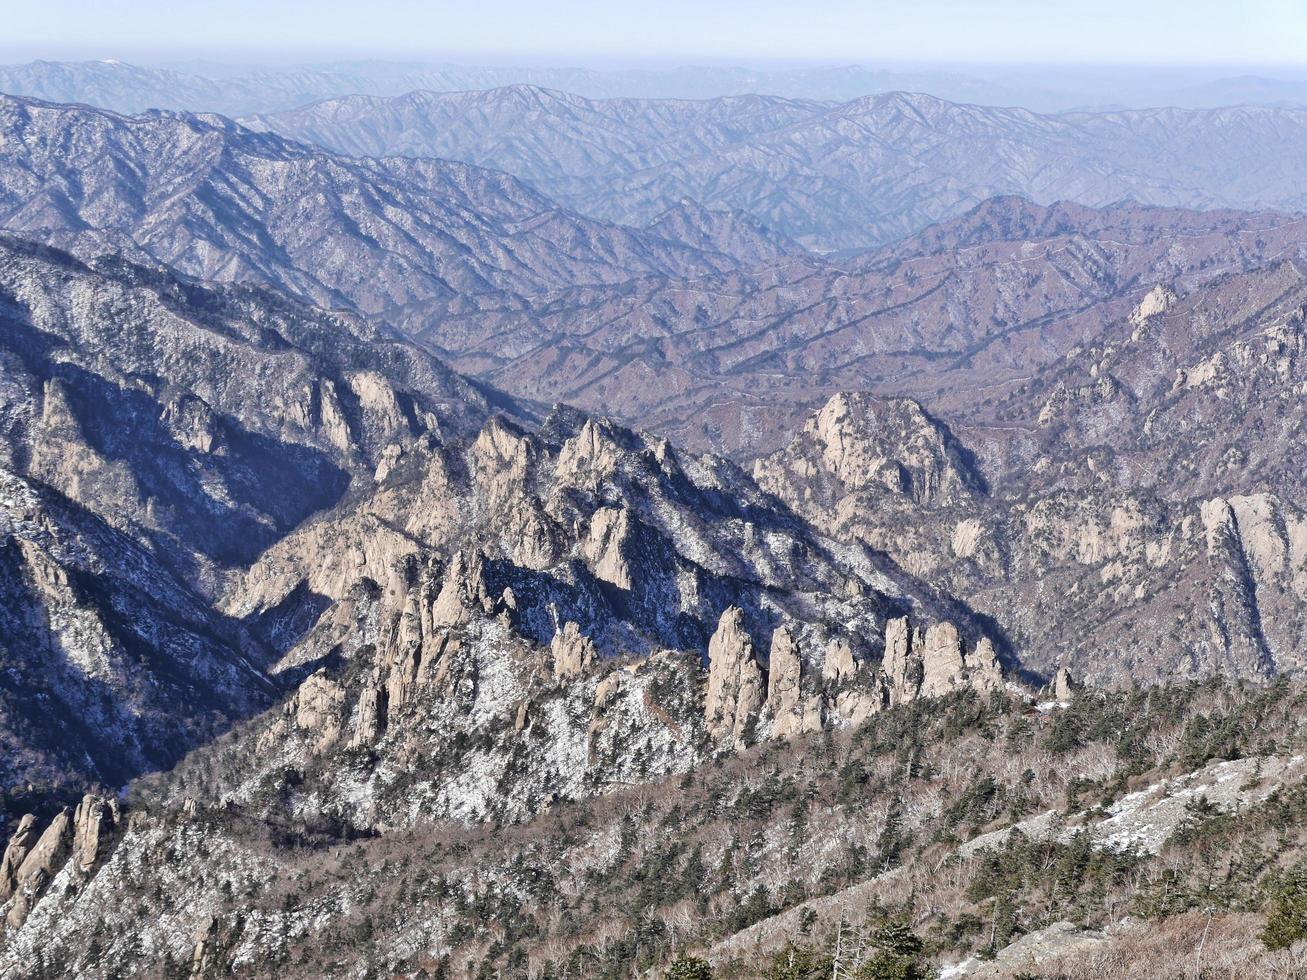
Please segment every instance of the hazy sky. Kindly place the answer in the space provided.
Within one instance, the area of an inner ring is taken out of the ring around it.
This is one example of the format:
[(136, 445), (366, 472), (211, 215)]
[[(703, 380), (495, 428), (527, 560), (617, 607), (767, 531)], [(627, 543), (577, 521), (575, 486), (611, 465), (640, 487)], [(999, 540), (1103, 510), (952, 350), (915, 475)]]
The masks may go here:
[(0, 5), (0, 50), (30, 57), (125, 57), (150, 52), (179, 57), (244, 51), (286, 56), (434, 55), (724, 60), (771, 59), (923, 62), (1060, 61), (1171, 64), (1307, 65), (1307, 0), (860, 0), (648, 0), (638, 3), (615, 0), (259, 0), (4, 0)]

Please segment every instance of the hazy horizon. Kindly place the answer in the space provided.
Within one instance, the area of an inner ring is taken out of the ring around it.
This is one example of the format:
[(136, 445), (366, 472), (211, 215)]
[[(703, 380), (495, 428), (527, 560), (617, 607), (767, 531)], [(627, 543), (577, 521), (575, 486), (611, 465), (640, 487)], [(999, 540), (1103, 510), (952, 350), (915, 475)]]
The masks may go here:
[(1307, 69), (1307, 6), (1286, 0), (1252, 0), (1244, 5), (1168, 0), (1145, 4), (1117, 0), (1050, 6), (1029, 0), (1001, 0), (981, 6), (959, 0), (933, 0), (912, 4), (823, 0), (800, 9), (781, 0), (727, 1), (708, 8), (683, 0), (673, 0), (641, 13), (599, 0), (566, 0), (548, 6), (513, 0), (474, 5), (376, 0), (364, 14), (345, 0), (263, 2), (234, 0), (222, 3), (139, 0), (127, 8), (82, 0), (16, 0), (8, 11), (0, 56), (6, 61), (115, 59), (146, 62), (208, 60), (221, 63), (296, 63), (358, 60), (547, 64), (552, 67), (625, 67), (690, 65), (871, 64), (893, 68), (972, 68), (1120, 67), (1275, 71)]

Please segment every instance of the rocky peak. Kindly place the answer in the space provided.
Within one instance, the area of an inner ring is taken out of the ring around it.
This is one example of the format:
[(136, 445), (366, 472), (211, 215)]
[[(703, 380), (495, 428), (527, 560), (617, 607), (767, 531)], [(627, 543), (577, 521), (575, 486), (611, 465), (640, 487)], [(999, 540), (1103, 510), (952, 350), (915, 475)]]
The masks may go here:
[(581, 545), (581, 551), (588, 561), (596, 577), (622, 589), (631, 589), (633, 582), (633, 571), (630, 564), (633, 532), (633, 523), (627, 509), (604, 506), (597, 509), (591, 516), (587, 534)]
[(1067, 667), (1061, 666), (1056, 671), (1052, 687), (1055, 700), (1060, 701), (1070, 701), (1076, 690), (1079, 686), (1074, 680), (1070, 671)]
[(432, 607), (431, 620), (435, 625), (452, 626), (467, 622), (476, 615), (493, 612), (495, 603), (490, 594), (485, 575), (485, 555), (478, 549), (467, 551), (460, 549), (453, 555), (446, 569), (439, 592)]
[(484, 426), (469, 450), (469, 459), (479, 475), (479, 482), (490, 487), (498, 486), (506, 490), (508, 485), (521, 484), (526, 480), (540, 451), (537, 440), (501, 416), (494, 416)]
[(1141, 300), (1131, 313), (1129, 319), (1130, 323), (1138, 329), (1143, 329), (1151, 318), (1165, 313), (1177, 303), (1179, 298), (1172, 288), (1163, 284), (1158, 284), (1151, 289)]
[(335, 742), (341, 734), (342, 715), (346, 694), (345, 688), (321, 669), (307, 677), (286, 705), (286, 712), (300, 729), (315, 733), (318, 737), (318, 747), (322, 749)]
[(593, 487), (617, 471), (623, 456), (622, 447), (608, 427), (600, 421), (587, 417), (576, 434), (566, 441), (559, 452), (555, 466), (555, 476), (561, 481), (581, 486)]
[(209, 405), (202, 399), (188, 393), (170, 401), (165, 405), (161, 420), (181, 446), (206, 454), (221, 450), (221, 428), (220, 421)]
[[(821, 730), (825, 719), (824, 698), (805, 683), (805, 671), (798, 637), (791, 626), (783, 624), (773, 632), (768, 667), (767, 708), (772, 720), (771, 736), (780, 738), (805, 732)], [(838, 667), (834, 673), (841, 673)]]
[(863, 393), (842, 393), (834, 395), (807, 423), (786, 449), (756, 462), (753, 474), (763, 487), (801, 499), (820, 499), (861, 492), (903, 498), (916, 504), (933, 506), (965, 499), (977, 492), (982, 482), (963, 459), (960, 448), (949, 432), (914, 400), (897, 398), (883, 398)]
[(13, 892), (5, 923), (15, 930), (24, 923), (46, 887), (65, 862), (71, 850), (73, 839), (73, 819), (71, 810), (64, 808), (49, 823), (24, 857), (14, 876)]
[(26, 814), (21, 818), (0, 859), (0, 907), (14, 894), (18, 884), (18, 873), (25, 859), (39, 839), (36, 815)]
[(118, 801), (114, 799), (106, 799), (95, 794), (86, 794), (76, 808), (73, 818), (73, 832), (72, 853), (76, 869), (83, 873), (90, 871), (104, 856), (109, 840), (119, 825), (121, 817)]
[(60, 810), (38, 834), (39, 819), (32, 813), (21, 818), (0, 859), (0, 910), (8, 905), (5, 922), (12, 930), (22, 926), (52, 879), (68, 864), (79, 877), (89, 875), (106, 855), (111, 841), (120, 828), (122, 817), (117, 800), (87, 793), (77, 806)]

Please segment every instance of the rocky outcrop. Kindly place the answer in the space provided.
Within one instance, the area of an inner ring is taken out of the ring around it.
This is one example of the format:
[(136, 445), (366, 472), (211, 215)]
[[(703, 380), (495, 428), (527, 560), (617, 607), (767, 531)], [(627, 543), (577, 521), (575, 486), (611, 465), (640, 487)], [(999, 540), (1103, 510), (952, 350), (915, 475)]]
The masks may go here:
[(203, 454), (213, 453), (222, 449), (222, 432), (219, 418), (209, 405), (201, 398), (187, 394), (168, 402), (160, 418), (179, 445)]
[(346, 693), (343, 687), (323, 670), (319, 670), (305, 680), (287, 705), (287, 712), (293, 715), (296, 726), (317, 736), (317, 744), (320, 749), (332, 744), (341, 735), (342, 715)]
[(1168, 286), (1159, 284), (1146, 294), (1131, 313), (1128, 320), (1138, 331), (1144, 329), (1151, 318), (1165, 313), (1172, 308), (1178, 300), (1176, 293)]
[(922, 684), (917, 694), (926, 697), (938, 696), (963, 686), (966, 678), (961, 636), (953, 624), (945, 622), (933, 625), (927, 629), (921, 654), (922, 664)]
[(768, 663), (767, 684), (767, 707), (775, 717), (790, 711), (797, 705), (801, 694), (801, 664), (797, 640), (791, 627), (787, 625), (781, 625), (773, 632)]
[(837, 685), (852, 678), (857, 668), (851, 644), (846, 640), (837, 638), (830, 641), (827, 645), (822, 667), (822, 676), (825, 683)]
[[(968, 513), (985, 498), (985, 480), (948, 428), (910, 399), (880, 397), (864, 392), (834, 394), (795, 434), (784, 449), (754, 461), (753, 474), (760, 485), (839, 537), (860, 538), (872, 547), (887, 552), (903, 569), (928, 580), (948, 557), (948, 546), (957, 555), (980, 561), (988, 560), (993, 549), (984, 525)], [(941, 542), (932, 515), (962, 511), (962, 519), (953, 518), (952, 541)]]
[(554, 635), (550, 649), (553, 665), (553, 674), (556, 681), (563, 682), (587, 673), (597, 659), (598, 653), (592, 641), (582, 634), (579, 625), (572, 621), (567, 621)]
[(632, 587), (633, 577), (630, 565), (630, 545), (632, 534), (632, 523), (627, 510), (609, 507), (601, 507), (592, 515), (588, 532), (581, 545), (582, 552), (589, 562), (596, 577), (619, 588), (628, 589)]
[(745, 629), (743, 611), (738, 607), (732, 606), (723, 612), (708, 647), (709, 672), (705, 704), (705, 722), (710, 737), (720, 744), (742, 749), (749, 741), (763, 701), (763, 674), (755, 659), (753, 641)]
[[(975, 491), (977, 479), (962, 459), (954, 438), (917, 403), (908, 399), (887, 399), (860, 393), (834, 395), (806, 424), (787, 449), (755, 464), (754, 474), (762, 485), (786, 496), (800, 499), (824, 493), (848, 494), (862, 492), (905, 498), (919, 505), (936, 505), (965, 498)], [(825, 477), (834, 482), (834, 487), (825, 487)]]
[(0, 862), (0, 906), (14, 894), (17, 887), (19, 870), (28, 854), (38, 841), (37, 818), (32, 814), (26, 814), (20, 820), (13, 834), (10, 838)]
[(973, 653), (966, 658), (967, 682), (970, 687), (979, 692), (990, 692), (1002, 689), (1004, 682), (1002, 666), (992, 642), (988, 637), (981, 637), (976, 643)]
[(68, 865), (78, 875), (90, 874), (104, 858), (121, 821), (118, 801), (87, 793), (75, 808), (64, 808), (37, 834), (37, 817), (30, 813), (21, 819), (0, 860), (0, 906), (9, 905), (5, 921), (9, 928), (16, 929), (22, 926), (51, 880)]
[(900, 704), (922, 697), (936, 697), (967, 688), (983, 693), (1002, 688), (1003, 682), (1002, 669), (992, 642), (986, 637), (981, 637), (970, 654), (965, 652), (962, 638), (956, 626), (948, 621), (937, 623), (924, 630), (912, 628), (905, 617), (889, 620), (886, 626), (883, 674), (889, 703)]
[(914, 652), (924, 648), (924, 631), (913, 629), (905, 616), (886, 621), (882, 670), (885, 677), (890, 704), (903, 703), (913, 699), (921, 689), (924, 668), (921, 657)]
[(215, 975), (219, 965), (217, 949), (217, 941), (219, 930), (219, 920), (211, 915), (204, 922), (196, 939), (191, 958), (190, 975), (191, 980), (201, 980)]
[(475, 616), (489, 614), (494, 610), (495, 601), (491, 598), (485, 578), (485, 556), (478, 550), (468, 551), (458, 550), (450, 561), (431, 612), (431, 622), (438, 626), (456, 626), (467, 622)]
[(768, 670), (767, 707), (772, 720), (771, 736), (780, 738), (822, 729), (824, 720), (823, 702), (819, 693), (804, 690), (803, 664), (797, 637), (790, 626), (782, 625), (775, 630), (772, 637)]
[(1060, 702), (1070, 701), (1078, 687), (1071, 674), (1069, 669), (1063, 666), (1056, 671), (1052, 687), (1054, 699)]
[(785, 738), (822, 729), (830, 725), (858, 725), (877, 712), (921, 698), (942, 696), (964, 689), (986, 694), (1004, 688), (1003, 670), (991, 640), (981, 636), (968, 653), (956, 625), (943, 620), (927, 628), (914, 628), (904, 616), (886, 622), (882, 661), (878, 670), (860, 665), (847, 641), (836, 638), (825, 643), (819, 684), (812, 656), (805, 651), (795, 627), (784, 623), (773, 632), (766, 676), (765, 711), (759, 713), (759, 672), (740, 610), (726, 610), (710, 643), (710, 661), (705, 716), (709, 733), (719, 742), (741, 749), (752, 740), (757, 716), (759, 732), (770, 738)]
[(19, 928), (26, 920), (46, 886), (64, 865), (72, 849), (74, 838), (74, 820), (72, 811), (65, 808), (47, 825), (37, 841), (27, 853), (14, 876), (14, 889), (6, 921), (10, 928)]
[(72, 854), (76, 869), (83, 873), (90, 871), (105, 855), (109, 842), (122, 819), (117, 799), (106, 799), (94, 794), (87, 794), (76, 808), (73, 820), (73, 835)]
[(1216, 614), (1209, 640), (1209, 656), (1214, 665), (1226, 665), (1244, 675), (1268, 675), (1274, 671), (1274, 660), (1262, 625), (1257, 593), (1259, 560), (1266, 561), (1269, 539), (1264, 533), (1265, 525), (1254, 523), (1246, 542), (1232, 501), (1218, 497), (1202, 503), (1200, 511), (1205, 531), (1207, 556), (1215, 572), (1211, 579), (1208, 596), (1209, 606)]
[(374, 683), (364, 688), (360, 697), (357, 709), (354, 733), (349, 744), (350, 748), (364, 748), (376, 742), (385, 731), (387, 723), (388, 696), (386, 690)]
[(557, 458), (555, 472), (558, 478), (579, 486), (594, 487), (607, 476), (615, 472), (621, 461), (621, 448), (605, 424), (594, 419), (587, 418), (575, 435), (563, 444)]

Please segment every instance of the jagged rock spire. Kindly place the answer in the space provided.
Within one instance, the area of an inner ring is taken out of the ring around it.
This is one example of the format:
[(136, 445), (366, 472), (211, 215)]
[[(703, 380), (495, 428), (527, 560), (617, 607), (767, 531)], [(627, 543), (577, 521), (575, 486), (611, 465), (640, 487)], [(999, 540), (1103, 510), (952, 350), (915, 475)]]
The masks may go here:
[(767, 707), (773, 720), (772, 737), (782, 737), (822, 729), (824, 719), (823, 702), (820, 694), (804, 690), (803, 664), (798, 639), (790, 625), (782, 625), (773, 632), (769, 662)]
[(763, 703), (763, 679), (762, 672), (755, 659), (753, 642), (744, 627), (743, 610), (733, 605), (721, 615), (718, 626), (709, 643), (709, 674), (705, 710), (705, 721), (709, 734), (715, 741), (741, 748), (746, 744), (751, 727)]
[(966, 653), (960, 633), (954, 624), (946, 621), (935, 624), (925, 630), (913, 629), (906, 618), (890, 619), (886, 624), (883, 675), (890, 705), (905, 703), (920, 697), (937, 697), (961, 688), (969, 688), (982, 692), (998, 689), (1003, 685), (1002, 669), (991, 641), (985, 637), (980, 638), (971, 654)]
[(594, 643), (580, 631), (578, 624), (568, 620), (555, 634), (551, 643), (554, 676), (556, 681), (564, 681), (581, 675), (588, 671), (598, 656)]

